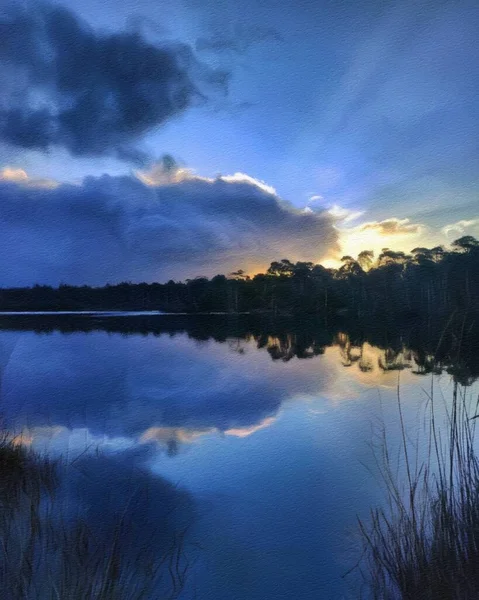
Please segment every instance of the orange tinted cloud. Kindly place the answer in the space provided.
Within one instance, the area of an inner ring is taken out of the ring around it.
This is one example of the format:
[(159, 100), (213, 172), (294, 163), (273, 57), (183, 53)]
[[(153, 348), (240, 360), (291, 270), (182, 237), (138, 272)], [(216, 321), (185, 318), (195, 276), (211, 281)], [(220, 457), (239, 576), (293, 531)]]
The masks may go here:
[(364, 231), (373, 230), (382, 235), (412, 235), (420, 233), (423, 229), (423, 225), (416, 223), (411, 223), (408, 218), (401, 219), (395, 218), (391, 218), (382, 221), (368, 222), (363, 224), (358, 227), (358, 231)]

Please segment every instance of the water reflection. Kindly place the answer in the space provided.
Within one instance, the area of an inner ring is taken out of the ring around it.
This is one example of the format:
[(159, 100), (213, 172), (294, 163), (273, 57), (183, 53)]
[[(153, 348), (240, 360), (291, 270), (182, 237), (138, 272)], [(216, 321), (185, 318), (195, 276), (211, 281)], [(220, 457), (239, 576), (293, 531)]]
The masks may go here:
[[(176, 456), (181, 446), (198, 442), (201, 438), (213, 435), (245, 437), (272, 424), (284, 402), (299, 394), (304, 397), (321, 395), (335, 401), (354, 397), (360, 387), (390, 388), (397, 385), (397, 371), (406, 371), (415, 375), (448, 373), (462, 383), (471, 384), (478, 375), (477, 354), (468, 352), (477, 345), (473, 330), (458, 348), (455, 334), (444, 330), (429, 339), (416, 329), (362, 333), (314, 328), (315, 323), (289, 323), (290, 331), (284, 331), (282, 324), (266, 323), (262, 333), (258, 322), (246, 319), (165, 317), (154, 319), (147, 317), (98, 319), (89, 316), (69, 317), (59, 315), (39, 318), (5, 317), (0, 323), (0, 361), (3, 419), (13, 431), (22, 431), (25, 440), (37, 438), (39, 445), (61, 448), (68, 440), (69, 448), (101, 445), (119, 450), (141, 444), (154, 444), (170, 456)], [(313, 367), (307, 364), (315, 357), (320, 357)], [(275, 367), (276, 362), (286, 363), (283, 368)], [(345, 367), (350, 372), (347, 377), (341, 372)], [(389, 345), (379, 342), (385, 338)]]
[(42, 321), (10, 317), (0, 322), (1, 411), (5, 426), (16, 435), (15, 443), (55, 457), (66, 456), (74, 468), (63, 480), (59, 493), (68, 506), (81, 506), (85, 518), (103, 534), (135, 488), (148, 488), (150, 503), (133, 510), (136, 528), (127, 544), (134, 555), (153, 522), (160, 524), (162, 540), (170, 540), (188, 524), (193, 523), (191, 537), (200, 541), (203, 549), (193, 577), (196, 590), (188, 588), (185, 598), (215, 599), (340, 598), (346, 593), (341, 577), (355, 559), (348, 551), (347, 531), (354, 529), (356, 513), (366, 512), (379, 496), (360, 463), (368, 461), (371, 424), (378, 416), (378, 398), (381, 402), (381, 419), (391, 419), (399, 376), (407, 409), (406, 422), (414, 429), (422, 400), (423, 374), (430, 374), (446, 389), (451, 379), (471, 384), (479, 374), (476, 333), (472, 327), (459, 343), (451, 331), (416, 327), (359, 331), (341, 324), (329, 330), (316, 323), (262, 323), (252, 319), (197, 319), (189, 317), (79, 318), (47, 316)]
[[(227, 343), (230, 349), (240, 354), (244, 351), (244, 345), (254, 341), (258, 349), (266, 349), (273, 360), (289, 361), (293, 358), (311, 358), (323, 354), (326, 347), (337, 344), (345, 351), (346, 365), (357, 357), (365, 343), (387, 350), (385, 368), (394, 368), (394, 356), (408, 349), (420, 374), (429, 373), (446, 369), (456, 377), (465, 379), (460, 383), (467, 384), (479, 376), (479, 323), (462, 315), (447, 320), (411, 321), (405, 323), (384, 321), (331, 323), (329, 328), (325, 328), (323, 322), (314, 319), (302, 320), (283, 319), (278, 321), (245, 315), (206, 315), (200, 316), (168, 315), (152, 317), (149, 313), (132, 318), (127, 315), (104, 317), (85, 314), (76, 316), (53, 313), (34, 317), (1, 315), (0, 320), (0, 330), (71, 333), (100, 331), (125, 335), (160, 336), (167, 335), (171, 337), (183, 334), (199, 342), (211, 340), (222, 343)], [(361, 360), (361, 368), (368, 370), (368, 364)]]
[(215, 434), (221, 434), (227, 436), (233, 436), (242, 438), (250, 435), (273, 424), (275, 417), (268, 417), (256, 424), (249, 426), (232, 428), (221, 431), (216, 428), (202, 429), (194, 429), (170, 427), (150, 427), (143, 433), (139, 439), (140, 443), (147, 443), (154, 442), (161, 447), (167, 447), (169, 457), (178, 454), (178, 447), (180, 443), (191, 443), (203, 436)]
[(138, 454), (79, 456), (72, 461), (64, 457), (59, 461), (29, 449), (32, 440), (19, 437), (13, 438), (4, 431), (0, 443), (0, 567), (2, 598), (13, 600), (20, 598), (43, 600), (47, 598), (94, 598), (98, 600), (138, 600), (145, 597), (175, 598), (184, 587), (188, 570), (185, 535), (195, 516), (191, 495), (161, 477), (154, 477), (139, 466)]

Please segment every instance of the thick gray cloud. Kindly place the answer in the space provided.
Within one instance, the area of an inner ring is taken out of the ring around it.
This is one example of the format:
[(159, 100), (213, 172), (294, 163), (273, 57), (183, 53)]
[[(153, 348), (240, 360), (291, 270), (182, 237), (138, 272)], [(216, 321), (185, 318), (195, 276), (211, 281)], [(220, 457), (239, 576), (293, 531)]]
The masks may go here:
[(271, 27), (266, 27), (258, 25), (247, 27), (240, 23), (230, 27), (230, 32), (225, 31), (224, 24), (219, 32), (210, 37), (202, 37), (197, 40), (195, 48), (199, 51), (222, 52), (230, 52), (240, 54), (245, 53), (249, 48), (255, 44), (271, 40), (277, 42), (283, 41), (278, 31)]
[(197, 62), (189, 45), (169, 42), (159, 46), (151, 44), (138, 31), (103, 34), (94, 31), (65, 8), (43, 4), (23, 9), (17, 5), (0, 14), (0, 66), (2, 70), (2, 89), (0, 93), (0, 139), (5, 143), (22, 148), (45, 150), (53, 146), (65, 147), (72, 155), (90, 155), (113, 154), (122, 159), (140, 161), (146, 158), (134, 145), (141, 136), (179, 114), (192, 105), (204, 101), (212, 86), (226, 90), (229, 76), (224, 72), (212, 70)]
[(187, 176), (177, 181), (149, 187), (134, 176), (113, 177), (105, 175), (99, 178), (86, 178), (80, 186), (63, 184), (55, 188), (38, 188), (9, 181), (0, 181), (0, 286), (29, 285), (37, 282), (55, 285), (61, 283), (101, 285), (126, 280), (135, 281), (160, 281), (229, 272), (238, 268), (250, 270), (265, 269), (271, 261), (287, 257), (293, 260), (318, 260), (330, 251), (336, 249), (337, 235), (332, 215), (325, 212), (303, 212), (282, 201), (273, 191), (243, 176), (210, 180)]

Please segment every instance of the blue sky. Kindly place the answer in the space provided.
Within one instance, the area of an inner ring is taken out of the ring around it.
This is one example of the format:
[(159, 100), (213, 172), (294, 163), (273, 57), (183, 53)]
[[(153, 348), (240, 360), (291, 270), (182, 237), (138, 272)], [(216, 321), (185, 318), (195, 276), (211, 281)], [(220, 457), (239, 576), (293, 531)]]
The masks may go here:
[[(463, 233), (479, 234), (478, 166), (478, 132), (479, 51), (476, 40), (479, 29), (479, 11), (475, 2), (346, 2), (214, 1), (86, 0), (79, 5), (64, 1), (83, 31), (90, 27), (99, 37), (137, 30), (143, 43), (154, 47), (187, 48), (194, 62), (188, 74), (204, 96), (151, 122), (127, 142), (129, 154), (132, 146), (147, 157), (141, 169), (146, 171), (165, 154), (172, 155), (182, 167), (203, 178), (242, 173), (273, 187), (279, 202), (331, 219), (338, 239), (310, 256), (311, 260), (330, 259), (369, 247), (393, 247), (409, 250), (421, 243), (446, 243)], [(112, 135), (107, 147), (79, 152), (69, 136), (57, 137), (46, 148), (29, 148), (0, 137), (0, 166), (24, 170), (32, 180), (43, 178), (79, 184), (84, 176), (131, 176), (140, 166), (117, 156), (120, 139)], [(50, 70), (39, 83), (27, 75), (27, 85), (38, 94), (30, 103), (40, 101), (46, 85), (52, 91)], [(381, 222), (396, 219), (396, 234), (387, 236)], [(14, 3), (15, 8), (25, 4), (29, 10), (52, 11), (51, 7), (34, 3)], [(228, 73), (222, 85), (212, 85), (213, 74)], [(259, 265), (254, 257), (245, 257), (242, 266), (250, 269)], [(7, 50), (0, 57), (8, 66), (12, 59)], [(19, 183), (9, 170), (2, 179)], [(1, 99), (10, 106), (9, 86)], [(88, 79), (90, 85), (102, 88), (101, 82)], [(55, 89), (52, 96), (58, 107), (59, 91)], [(68, 44), (78, 43), (71, 34)], [(255, 222), (254, 213), (244, 217)], [(14, 68), (16, 83), (21, 79)], [(63, 88), (61, 106), (66, 102)]]

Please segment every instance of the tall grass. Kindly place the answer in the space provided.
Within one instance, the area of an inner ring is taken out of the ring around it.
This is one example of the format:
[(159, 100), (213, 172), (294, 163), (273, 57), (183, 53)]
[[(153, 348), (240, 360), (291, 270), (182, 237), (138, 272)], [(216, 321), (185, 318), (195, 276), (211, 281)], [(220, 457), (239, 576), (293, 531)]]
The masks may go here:
[(178, 598), (185, 584), (189, 566), (184, 550), (185, 529), (172, 539), (170, 548), (162, 552), (154, 545), (146, 544), (134, 557), (122, 543), (122, 538), (132, 527), (129, 505), (134, 499), (128, 499), (123, 512), (115, 516), (115, 522), (108, 534), (98, 532), (79, 516), (67, 516), (56, 493), (61, 463), (37, 454), (4, 433), (0, 438), (0, 597), (4, 600), (137, 600), (154, 598), (158, 600)]
[(396, 394), (401, 432), (401, 456), (404, 467), (403, 479), (398, 475), (384, 431), (380, 452), (376, 456), (386, 487), (386, 507), (372, 510), (369, 521), (360, 520), (359, 525), (364, 547), (364, 562), (362, 570), (368, 590), (368, 597), (379, 600), (477, 600), (479, 596), (479, 461), (474, 445), (476, 421), (479, 399), (474, 402), (469, 391), (455, 383), (451, 404), (447, 410), (444, 428), (439, 421), (432, 383), (428, 393), (427, 416), (424, 434), (426, 444), (425, 459), (419, 459), (419, 447), (410, 441), (404, 425), (399, 386)]

